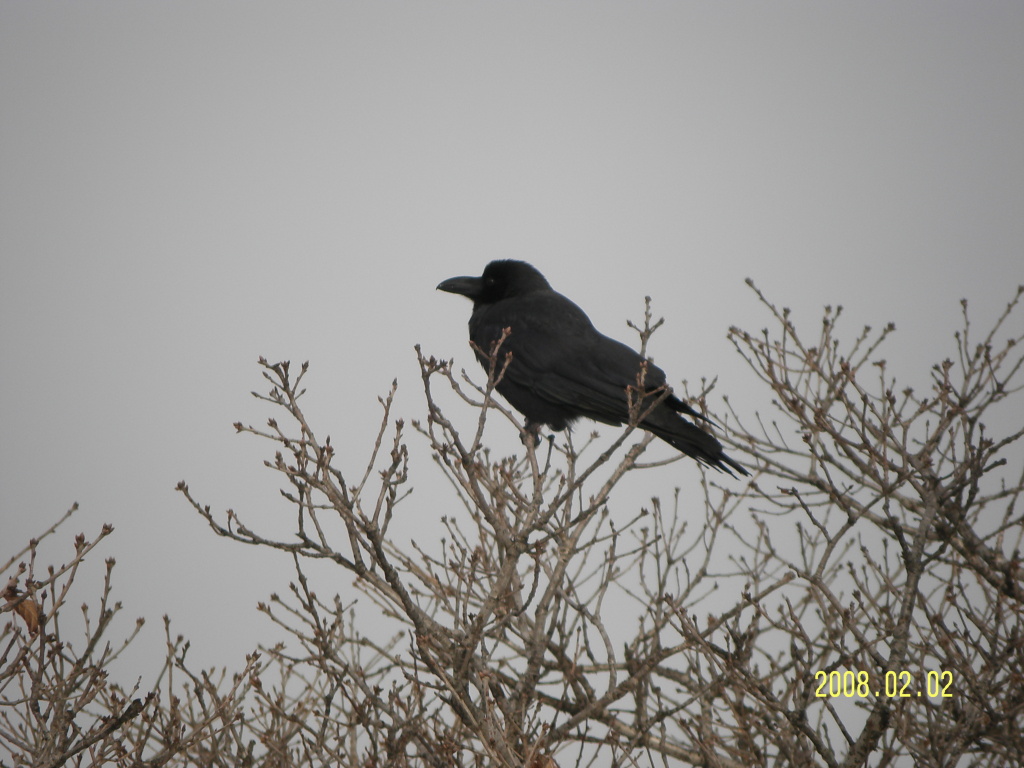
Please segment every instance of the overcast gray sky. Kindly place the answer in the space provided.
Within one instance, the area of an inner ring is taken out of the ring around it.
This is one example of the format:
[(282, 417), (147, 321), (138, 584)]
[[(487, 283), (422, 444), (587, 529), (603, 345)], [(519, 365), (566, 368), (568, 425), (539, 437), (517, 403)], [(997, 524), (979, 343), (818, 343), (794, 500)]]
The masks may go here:
[[(160, 615), (168, 612), (204, 662), (235, 667), (256, 642), (273, 637), (254, 605), (291, 578), (289, 562), (215, 538), (173, 489), (181, 479), (214, 508), (235, 507), (257, 523), (288, 515), (257, 439), (234, 435), (233, 421), (263, 422), (270, 413), (247, 394), (263, 387), (256, 358), (310, 360), (308, 413), (341, 449), (342, 466), (363, 469), (379, 415), (376, 399), (398, 377), (397, 417), (424, 414), (412, 345), (470, 368), (467, 301), (433, 290), (441, 278), (478, 273), (491, 258), (526, 258), (589, 312), (600, 329), (632, 343), (625, 319), (640, 318), (645, 294), (666, 321), (651, 350), (674, 381), (721, 374), (719, 387), (745, 415), (767, 403), (724, 338), (730, 324), (756, 329), (769, 323), (742, 280), (749, 275), (812, 333), (823, 304), (845, 304), (849, 337), (864, 323), (897, 322), (893, 371), (922, 384), (929, 364), (951, 354), (959, 299), (967, 297), (983, 326), (1024, 278), (1024, 4), (1019, 2), (443, 3), (0, 2), (0, 540), (4, 558), (78, 500), (83, 508), (47, 554), (65, 561), (73, 530), (93, 535), (105, 521), (116, 527), (76, 599), (95, 595), (101, 557), (116, 556), (115, 588), (128, 620), (147, 616), (147, 647), (160, 649)], [(445, 507), (432, 501), (437, 481), (422, 444), (415, 441), (408, 528), (428, 538)], [(645, 497), (699, 480), (694, 464), (668, 466)], [(518, 446), (508, 427), (494, 421), (493, 440), (509, 451)]]

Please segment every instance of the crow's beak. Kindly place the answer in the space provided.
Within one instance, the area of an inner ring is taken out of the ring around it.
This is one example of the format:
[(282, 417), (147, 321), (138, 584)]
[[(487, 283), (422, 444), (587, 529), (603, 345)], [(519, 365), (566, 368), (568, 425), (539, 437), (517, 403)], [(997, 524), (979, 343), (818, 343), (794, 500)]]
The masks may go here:
[(436, 289), (447, 292), (462, 295), (474, 300), (480, 295), (482, 284), (482, 279), (478, 277), (461, 276), (447, 279), (437, 285)]

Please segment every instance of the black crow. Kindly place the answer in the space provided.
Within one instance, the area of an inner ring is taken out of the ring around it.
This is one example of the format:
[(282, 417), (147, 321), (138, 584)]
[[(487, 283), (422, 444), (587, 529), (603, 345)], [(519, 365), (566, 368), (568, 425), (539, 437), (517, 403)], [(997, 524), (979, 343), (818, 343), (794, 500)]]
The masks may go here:
[[(455, 277), (441, 282), (436, 289), (465, 296), (474, 302), (469, 325), (470, 338), (479, 361), (489, 371), (492, 348), (507, 327), (511, 331), (498, 352), (496, 368), (500, 373), (508, 353), (512, 354), (495, 389), (526, 418), (526, 427), (535, 433), (544, 424), (561, 431), (581, 416), (615, 426), (630, 421), (630, 401), (639, 399), (638, 377), (645, 359), (629, 347), (600, 333), (580, 307), (552, 289), (542, 274), (527, 262), (500, 260), (489, 263), (480, 277)], [(644, 414), (639, 425), (699, 462), (730, 474), (732, 469), (746, 476), (749, 472), (723, 452), (722, 446), (714, 437), (681, 416), (708, 421), (670, 392), (664, 371), (648, 361), (643, 382), (645, 398), (637, 413)]]

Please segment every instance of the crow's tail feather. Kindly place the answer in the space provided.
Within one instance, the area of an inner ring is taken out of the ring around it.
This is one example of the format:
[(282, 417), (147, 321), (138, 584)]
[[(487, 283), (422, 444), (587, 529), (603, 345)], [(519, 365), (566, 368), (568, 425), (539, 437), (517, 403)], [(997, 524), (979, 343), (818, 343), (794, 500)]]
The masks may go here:
[(722, 446), (716, 438), (668, 409), (664, 409), (640, 425), (668, 443), (684, 454), (707, 466), (711, 467), (735, 477), (733, 470), (745, 476), (749, 476), (749, 472), (737, 462), (725, 454)]

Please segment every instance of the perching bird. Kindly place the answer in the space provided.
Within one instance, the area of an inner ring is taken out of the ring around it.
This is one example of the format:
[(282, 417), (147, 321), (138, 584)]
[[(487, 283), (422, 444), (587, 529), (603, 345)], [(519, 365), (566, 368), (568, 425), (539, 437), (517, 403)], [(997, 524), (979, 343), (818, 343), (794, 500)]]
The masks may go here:
[[(527, 429), (537, 432), (542, 424), (561, 431), (581, 416), (615, 426), (630, 421), (630, 397), (638, 401), (638, 378), (644, 358), (629, 347), (600, 333), (580, 307), (554, 290), (540, 272), (527, 262), (501, 259), (488, 264), (481, 277), (454, 277), (440, 283), (436, 289), (465, 296), (474, 302), (468, 330), (478, 359), (487, 371), (490, 367), (489, 354), (506, 327), (511, 330), (498, 352), (495, 368), (498, 373), (509, 362), (495, 388), (513, 407), (524, 415)], [(750, 474), (726, 454), (717, 439), (681, 416), (708, 421), (667, 389), (665, 372), (648, 361), (643, 382), (645, 397), (638, 413), (648, 410), (658, 397), (664, 397), (638, 424), (700, 463), (730, 473)]]

